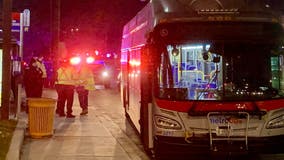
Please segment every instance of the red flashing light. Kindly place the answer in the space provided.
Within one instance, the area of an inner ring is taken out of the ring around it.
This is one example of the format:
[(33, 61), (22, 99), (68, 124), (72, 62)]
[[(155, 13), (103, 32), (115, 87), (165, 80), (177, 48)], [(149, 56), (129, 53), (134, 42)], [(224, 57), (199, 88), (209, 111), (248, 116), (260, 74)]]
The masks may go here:
[(28, 63), (24, 61), (22, 63), (23, 66), (28, 66)]
[(95, 59), (94, 57), (90, 56), (86, 58), (86, 63), (89, 64), (94, 63)]
[(108, 52), (106, 55), (107, 58), (110, 58), (111, 56), (110, 52), (109, 54)]
[[(79, 56), (74, 56), (76, 57), (71, 57), (70, 60), (69, 59), (71, 65), (80, 65), (78, 64), (82, 63), (82, 58)], [(82, 57), (84, 58), (83, 63), (90, 64), (94, 63), (95, 62), (95, 58), (92, 56), (88, 56), (86, 57)]]
[(99, 51), (97, 50), (95, 50), (95, 55), (98, 56), (99, 55)]
[(81, 63), (81, 58), (77, 56), (75, 57), (70, 58), (70, 64), (73, 65), (77, 65)]

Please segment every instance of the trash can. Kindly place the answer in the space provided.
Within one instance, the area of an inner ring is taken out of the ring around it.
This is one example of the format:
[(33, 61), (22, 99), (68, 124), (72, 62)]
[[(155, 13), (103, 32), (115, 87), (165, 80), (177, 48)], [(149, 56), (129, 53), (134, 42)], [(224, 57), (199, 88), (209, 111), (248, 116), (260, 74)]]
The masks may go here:
[(29, 111), (28, 120), (29, 131), (30, 135), (33, 138), (37, 138), (50, 137), (54, 134), (53, 133), (54, 111), (56, 100), (49, 98), (29, 98), (27, 99)]

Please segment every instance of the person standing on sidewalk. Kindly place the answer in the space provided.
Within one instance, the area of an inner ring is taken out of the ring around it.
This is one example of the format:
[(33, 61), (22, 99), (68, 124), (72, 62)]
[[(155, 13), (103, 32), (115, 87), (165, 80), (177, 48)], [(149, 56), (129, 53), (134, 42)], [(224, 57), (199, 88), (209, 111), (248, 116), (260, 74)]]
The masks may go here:
[(24, 75), (24, 84), (27, 98), (35, 98), (33, 97), (40, 98), (42, 95), (42, 90), (44, 78), (46, 77), (46, 72), (45, 67), (40, 61), (38, 58), (39, 57), (33, 57), (30, 62), (28, 66), (25, 68)]
[[(71, 113), (73, 112), (72, 108), (73, 106), (74, 90), (75, 86), (75, 82), (73, 78), (74, 73), (74, 69), (69, 64), (67, 60), (62, 60), (60, 64), (60, 66), (57, 70), (56, 73), (57, 80), (56, 78), (55, 86), (58, 96), (58, 98), (56, 112), (60, 117), (64, 117), (65, 116), (68, 118), (75, 118), (75, 116)], [(67, 116), (65, 113), (65, 103), (67, 102), (66, 106), (67, 108)]]
[(36, 95), (40, 97), (41, 97), (43, 92), (44, 82), (47, 77), (46, 67), (45, 66), (43, 62), (43, 56), (41, 55), (37, 58), (36, 63), (37, 68), (40, 70), (41, 74), (42, 73), (38, 80), (38, 86), (36, 90)]
[(80, 115), (84, 115), (88, 114), (88, 99), (89, 91), (91, 90), (95, 90), (95, 85), (93, 73), (90, 67), (90, 66), (85, 63), (82, 63), (79, 67), (77, 71), (76, 78), (76, 92), (77, 92), (80, 105), (82, 111), (80, 114)]

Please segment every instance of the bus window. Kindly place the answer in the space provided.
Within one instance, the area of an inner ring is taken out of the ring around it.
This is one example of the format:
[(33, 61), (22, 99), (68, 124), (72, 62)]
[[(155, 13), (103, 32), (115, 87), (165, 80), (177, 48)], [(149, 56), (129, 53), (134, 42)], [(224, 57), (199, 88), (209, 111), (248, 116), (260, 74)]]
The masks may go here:
[(229, 43), (219, 44), (219, 49), (211, 49), (211, 44), (191, 44), (169, 45), (166, 46), (166, 50), (161, 54), (159, 72), (159, 97), (164, 98), (191, 100), (208, 100), (241, 99), (257, 99), (276, 98), (283, 95), (283, 75), (281, 71), (282, 69), (282, 56), (271, 54), (273, 49), (273, 48), (261, 44), (249, 43), (245, 44), (241, 42), (237, 43)]
[[(218, 81), (220, 81), (220, 75), (218, 75), (220, 69), (222, 69), (220, 62), (216, 63), (214, 61), (217, 54), (209, 52), (210, 44), (206, 44), (204, 45), (185, 45), (173, 46), (171, 45), (167, 46), (167, 52), (161, 55), (161, 59), (160, 74), (160, 84), (162, 88), (168, 88), (172, 91), (172, 88), (181, 89), (183, 89), (182, 93), (189, 94), (186, 96), (178, 96), (181, 97), (186, 97), (186, 99), (215, 99), (214, 95), (216, 91), (221, 86), (218, 86)], [(170, 93), (166, 91), (162, 91), (163, 94)], [(206, 52), (206, 59), (204, 59), (204, 52)], [(187, 92), (184, 91), (186, 88)]]

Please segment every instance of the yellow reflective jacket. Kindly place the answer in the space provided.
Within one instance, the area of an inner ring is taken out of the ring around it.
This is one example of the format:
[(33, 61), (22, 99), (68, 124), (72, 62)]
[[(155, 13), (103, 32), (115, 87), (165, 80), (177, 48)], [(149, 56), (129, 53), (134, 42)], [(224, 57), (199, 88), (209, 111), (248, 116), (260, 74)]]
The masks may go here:
[(57, 71), (57, 80), (56, 84), (72, 85), (75, 85), (74, 76), (73, 78), (74, 74), (74, 70), (70, 67), (60, 67)]
[(95, 90), (95, 85), (93, 73), (92, 71), (88, 66), (84, 65), (85, 66), (81, 66), (81, 67), (75, 75), (74, 78), (75, 76), (76, 85), (80, 86), (84, 86), (85, 89), (90, 90)]

